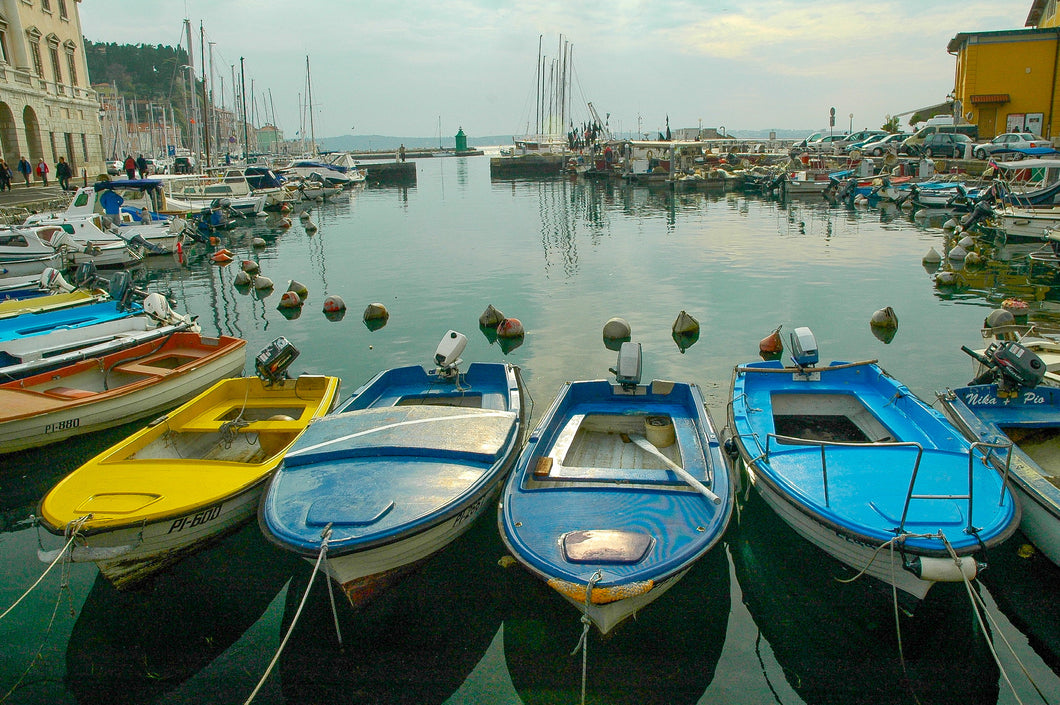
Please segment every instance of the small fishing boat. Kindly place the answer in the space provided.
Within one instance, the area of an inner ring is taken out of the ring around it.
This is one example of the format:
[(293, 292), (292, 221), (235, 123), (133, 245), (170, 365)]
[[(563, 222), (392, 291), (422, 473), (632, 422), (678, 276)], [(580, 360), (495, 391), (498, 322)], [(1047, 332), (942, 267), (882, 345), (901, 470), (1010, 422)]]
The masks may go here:
[(159, 342), (151, 342), (98, 358), (85, 360), (54, 371), (0, 384), (0, 454), (44, 445), (135, 420), (161, 411), (187, 400), (218, 380), (241, 373), (245, 362), (245, 341), (234, 337), (204, 338), (195, 333), (177, 332)]
[(326, 543), (325, 571), (342, 587), (352, 605), (362, 605), (465, 532), (489, 506), (514, 463), (521, 444), (526, 416), (518, 367), (503, 363), (472, 363), (464, 373), (458, 367), (466, 336), (450, 330), (439, 345), (433, 371), (416, 365), (385, 370), (356, 391), (335, 413), (313, 424), (291, 450), (273, 478), (261, 506), (259, 522), (267, 538), (315, 563)]
[[(198, 396), (82, 465), (52, 488), (41, 501), (38, 512), (40, 525), (53, 534), (74, 540), (69, 550), (69, 559), (76, 562), (95, 562), (104, 576), (121, 589), (179, 560), (253, 518), (268, 478), (291, 445), (312, 421), (333, 409), (339, 386), (339, 378), (307, 374), (289, 380), (284, 372), (298, 351), (281, 337), (258, 355), (254, 363), (259, 376), (221, 380)], [(42, 561), (53, 562), (60, 550), (38, 552)]]
[(622, 343), (614, 380), (567, 382), (530, 437), (502, 494), (499, 512), (501, 535), (512, 554), (524, 567), (565, 598), (605, 634), (667, 591), (720, 539), (728, 524), (734, 501), (734, 480), (699, 388), (693, 384), (654, 380), (649, 384), (640, 384), (641, 344)]
[(948, 421), (873, 362), (834, 362), (819, 368), (817, 342), (809, 328), (797, 328), (791, 336), (793, 368), (776, 361), (754, 362), (734, 368), (729, 409), (730, 439), (752, 483), (768, 505), (798, 533), (845, 564), (896, 587), (904, 601), (914, 606), (935, 582), (974, 579), (987, 550), (1008, 538), (1017, 528), (1021, 511), (1003, 476), (982, 459), (989, 448), (982, 443), (969, 443)]
[(969, 440), (1011, 446), (990, 454), (990, 459), (999, 470), (1010, 477), (1022, 509), (1021, 531), (1054, 563), (1060, 566), (1060, 387), (1040, 385), (1045, 373), (1045, 363), (1030, 349), (1014, 341), (999, 341), (991, 344), (983, 354), (963, 348), (987, 370), (966, 386), (939, 393), (938, 397), (945, 413)]

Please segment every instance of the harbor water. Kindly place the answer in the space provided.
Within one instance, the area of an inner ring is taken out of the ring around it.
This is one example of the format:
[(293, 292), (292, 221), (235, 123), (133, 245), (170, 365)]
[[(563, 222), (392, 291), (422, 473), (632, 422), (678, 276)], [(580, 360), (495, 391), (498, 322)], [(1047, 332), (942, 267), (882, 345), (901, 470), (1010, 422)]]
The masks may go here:
[[(582, 703), (606, 703), (1060, 703), (1060, 570), (1028, 547), (1021, 533), (989, 555), (989, 567), (973, 585), (987, 607), (978, 615), (963, 584), (938, 584), (913, 614), (896, 609), (890, 592), (849, 570), (792, 532), (751, 492), (744, 493), (726, 536), (681, 582), (606, 638), (591, 630), (585, 650), (573, 654), (582, 632), (578, 610), (506, 557), (492, 512), (420, 570), (359, 612), (342, 602), (333, 616), (325, 581), (316, 580), (296, 621), (313, 566), (266, 543), (255, 523), (130, 591), (118, 592), (89, 564), (58, 565), (0, 624), (0, 703), (244, 703), (291, 632), (255, 703)], [(580, 179), (490, 179), (488, 158), (463, 157), (417, 161), (415, 187), (368, 187), (312, 207), (313, 234), (296, 217), (287, 231), (263, 223), (226, 232), (224, 244), (238, 259), (225, 268), (212, 264), (205, 245), (188, 247), (185, 262), (155, 257), (134, 274), (141, 287), (167, 293), (209, 333), (244, 337), (251, 356), (279, 335), (301, 351), (290, 371), (340, 375), (345, 396), (384, 367), (431, 362), (436, 345), (449, 328), (469, 336), (464, 361), (508, 361), (521, 366), (538, 421), (564, 380), (606, 378), (618, 355), (603, 343), (606, 320), (622, 316), (644, 348), (643, 377), (697, 382), (721, 428), (734, 366), (758, 358), (758, 342), (774, 330), (810, 326), (825, 360), (875, 360), (922, 398), (969, 381), (974, 366), (960, 346), (982, 347), (982, 320), (1007, 297), (1022, 297), (1036, 321), (1060, 321), (1060, 281), (1027, 266), (1025, 249), (1009, 245), (983, 249), (990, 261), (955, 288), (940, 291), (922, 257), (946, 249), (945, 215), (831, 204), (819, 197), (787, 201), (733, 191), (684, 191)], [(135, 424), (0, 459), (0, 612), (13, 603), (44, 571), (37, 547), (55, 548), (53, 536), (39, 536), (30, 518), (43, 494), (68, 472), (137, 428)], [(478, 329), (478, 317), (490, 303), (527, 329), (521, 346), (502, 345)], [(266, 296), (234, 286), (239, 259), (253, 259), (277, 287)], [(285, 315), (276, 306), (290, 279), (311, 292), (298, 316)], [(682, 310), (702, 325), (698, 341), (677, 345), (670, 328)], [(886, 343), (868, 325), (873, 312), (892, 306), (900, 327)], [(372, 331), (361, 319), (369, 303), (382, 303), (390, 313), (386, 325)], [(321, 313), (325, 295), (341, 295), (349, 312), (336, 322)]]

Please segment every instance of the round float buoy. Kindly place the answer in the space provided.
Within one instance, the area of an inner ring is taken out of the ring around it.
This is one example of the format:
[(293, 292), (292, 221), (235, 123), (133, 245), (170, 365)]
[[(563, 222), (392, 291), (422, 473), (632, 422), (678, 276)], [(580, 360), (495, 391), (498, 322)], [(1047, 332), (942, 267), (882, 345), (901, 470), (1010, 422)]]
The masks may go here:
[(234, 284), (237, 286), (247, 286), (251, 284), (252, 279), (249, 273), (242, 270), (237, 272), (234, 279)]
[(956, 272), (948, 271), (943, 271), (936, 274), (935, 281), (937, 286), (956, 286), (959, 282), (959, 277)]
[(209, 238), (209, 243), (212, 245), (216, 245), (220, 243), (220, 238), (212, 234)]
[(323, 304), (323, 311), (326, 313), (335, 313), (346, 310), (346, 305), (341, 297), (337, 295), (329, 295), (325, 297)]
[(300, 220), (305, 221), (310, 219), (310, 212), (307, 210), (303, 211), (299, 214), (299, 216)]
[(700, 327), (699, 322), (692, 316), (682, 309), (678, 315), (672, 327), (672, 334), (698, 334)]
[(618, 317), (613, 317), (606, 322), (603, 328), (603, 336), (605, 340), (612, 340), (629, 339), (631, 336), (631, 326), (625, 319)]
[(260, 272), (260, 267), (257, 262), (250, 260), (243, 260), (240, 265), (243, 272), (254, 274)]
[(302, 306), (303, 302), (296, 292), (290, 291), (285, 291), (282, 295), (277, 308), (283, 309), (286, 308), (297, 308)]
[(308, 297), (308, 289), (302, 284), (294, 280), (289, 280), (287, 291), (293, 292), (303, 301)]
[(524, 331), (522, 323), (517, 318), (505, 318), (497, 325), (497, 338), (504, 339), (518, 338), (524, 336)]
[(304, 229), (307, 233), (311, 234), (317, 231), (318, 229), (317, 225), (310, 219), (306, 219), (303, 223), (304, 225)]
[(981, 255), (974, 251), (970, 251), (966, 256), (964, 261), (966, 266), (974, 267), (982, 264), (983, 260)]
[(265, 247), (267, 243), (264, 238), (256, 237), (252, 239), (252, 247), (258, 248)]
[(487, 328), (495, 328), (505, 318), (503, 314), (490, 303), (481, 315), (479, 319), (479, 326)]
[(923, 256), (922, 262), (926, 264), (936, 264), (940, 263), (942, 258), (939, 252), (934, 249), (936, 248), (931, 247), (928, 252)]
[(1012, 312), (1004, 309), (994, 309), (984, 320), (984, 327), (991, 328), (996, 328), (1008, 326), (1015, 324), (1015, 319)]
[(383, 304), (376, 302), (368, 305), (365, 310), (363, 316), (364, 321), (386, 321), (389, 317), (389, 312)]
[(870, 325), (874, 327), (887, 328), (897, 328), (898, 324), (898, 319), (892, 307), (889, 306), (874, 312), (870, 320)]
[(253, 287), (258, 290), (265, 290), (272, 289), (274, 285), (273, 281), (269, 278), (263, 275), (255, 276), (252, 281)]

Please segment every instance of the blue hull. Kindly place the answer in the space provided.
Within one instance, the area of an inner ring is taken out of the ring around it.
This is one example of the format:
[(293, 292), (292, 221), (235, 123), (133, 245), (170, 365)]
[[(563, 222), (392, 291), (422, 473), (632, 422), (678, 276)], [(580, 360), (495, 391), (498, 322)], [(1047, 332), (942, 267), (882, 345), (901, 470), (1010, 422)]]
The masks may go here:
[(1055, 483), (1060, 482), (1060, 468), (1055, 451), (1060, 444), (1060, 388), (1041, 386), (1020, 392), (1015, 398), (1000, 398), (995, 384), (962, 387), (940, 394), (940, 400), (947, 414), (969, 439), (987, 442), (1010, 440), (1013, 444), (1011, 461), (1004, 450), (991, 454), (991, 458), (1001, 473), (1007, 471), (1021, 501), (1023, 517), (1021, 529), (1053, 563), (1060, 563), (1060, 488)]
[(29, 313), (6, 319), (0, 320), (0, 343), (31, 336), (46, 334), (55, 330), (77, 328), (115, 320), (142, 313), (142, 309), (138, 304), (122, 310), (116, 302), (109, 301), (100, 303), (83, 305), (60, 310), (40, 313)]
[(958, 556), (972, 555), (1003, 541), (1015, 531), (1020, 517), (1018, 504), (999, 472), (981, 462), (981, 451), (974, 450), (957, 429), (874, 363), (836, 363), (813, 371), (809, 378), (786, 371), (779, 362), (757, 362), (735, 369), (732, 387), (730, 426), (741, 455), (760, 492), (792, 526), (830, 552), (846, 546), (879, 547), (897, 538), (895, 553), (901, 552), (908, 568), (910, 557), (950, 558), (950, 546)]
[[(731, 515), (734, 494), (732, 474), (697, 386), (665, 382), (639, 387), (636, 394), (624, 393), (621, 387), (605, 381), (568, 382), (527, 443), (503, 491), (499, 514), (502, 537), (517, 560), (574, 603), (581, 601), (595, 575), (593, 601), (602, 604), (679, 577), (722, 537)], [(651, 419), (671, 419), (673, 443), (665, 449), (683, 468), (717, 495), (717, 505), (699, 493), (651, 454), (638, 453), (638, 447), (621, 436), (644, 432)], [(603, 632), (609, 628), (593, 617)]]
[(379, 374), (328, 415), (312, 424), (286, 455), (266, 493), (259, 512), (259, 522), (268, 539), (282, 547), (310, 558), (320, 553), (323, 528), (331, 525), (328, 559), (382, 549), (445, 527), (464, 530), (510, 470), (521, 445), (525, 420), (517, 367), (500, 363), (475, 363), (456, 381), (442, 379), (418, 366), (395, 368)]

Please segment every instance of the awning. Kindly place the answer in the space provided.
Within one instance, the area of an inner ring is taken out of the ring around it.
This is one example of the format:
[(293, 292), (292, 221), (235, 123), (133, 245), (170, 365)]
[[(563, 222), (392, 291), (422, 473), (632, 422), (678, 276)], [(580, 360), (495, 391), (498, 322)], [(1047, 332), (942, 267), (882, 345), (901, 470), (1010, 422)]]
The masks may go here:
[(981, 94), (970, 96), (970, 102), (973, 104), (999, 104), (1009, 102), (1010, 98), (1009, 94)]
[(942, 103), (937, 104), (904, 112), (893, 115), (892, 117), (902, 117), (908, 115), (918, 114), (925, 120), (936, 115), (953, 115), (953, 101), (947, 101)]

